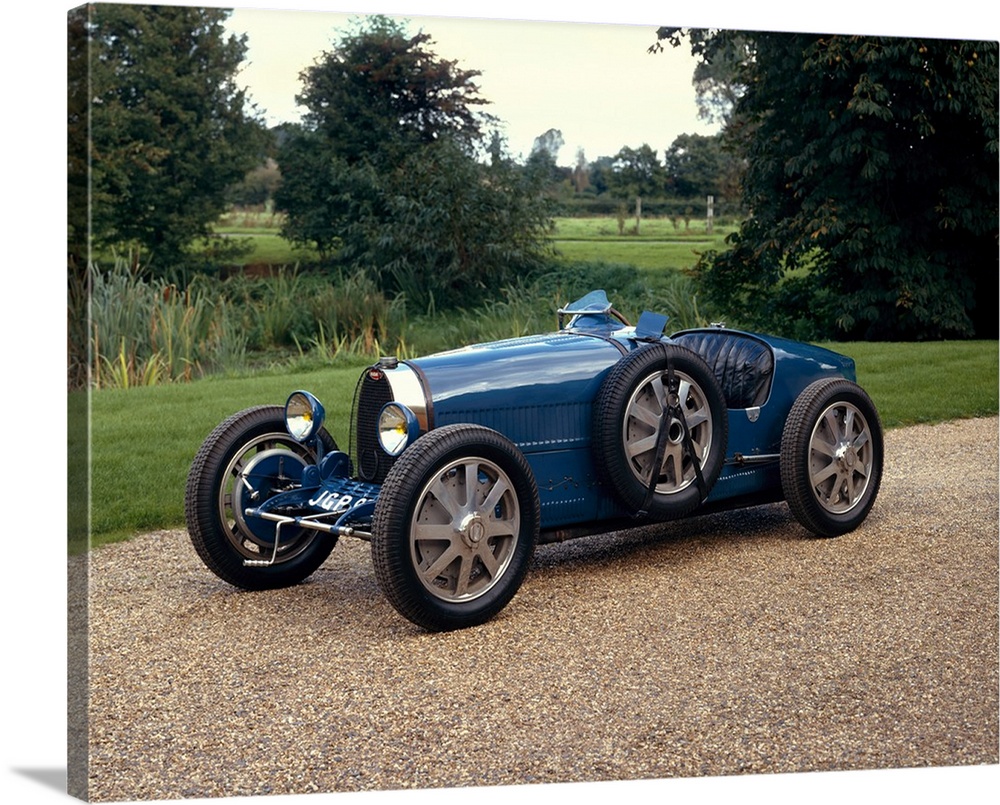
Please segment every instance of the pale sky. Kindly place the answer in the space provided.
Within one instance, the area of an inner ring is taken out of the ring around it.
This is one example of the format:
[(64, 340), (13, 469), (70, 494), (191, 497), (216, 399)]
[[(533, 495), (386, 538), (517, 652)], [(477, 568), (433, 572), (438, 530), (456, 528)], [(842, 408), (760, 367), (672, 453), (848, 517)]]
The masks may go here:
[[(434, 38), (433, 50), (443, 59), (458, 61), (460, 68), (480, 71), (480, 95), (491, 102), (485, 110), (501, 120), (512, 156), (527, 156), (536, 137), (552, 128), (561, 130), (565, 143), (559, 155), (560, 164), (573, 164), (578, 148), (583, 148), (588, 159), (615, 154), (624, 146), (651, 145), (661, 156), (679, 134), (687, 133), (713, 134), (719, 129), (698, 119), (691, 79), (694, 63), (688, 51), (670, 48), (655, 56), (646, 52), (655, 39), (655, 25), (619, 25), (406, 15), (410, 34), (423, 30)], [(269, 125), (298, 119), (302, 110), (293, 101), (301, 86), (298, 74), (331, 48), (334, 39), (354, 15), (323, 12), (237, 8), (227, 24), (231, 32), (248, 34), (248, 60), (236, 81), (247, 88)]]
[(485, 109), (502, 121), (512, 156), (527, 156), (536, 137), (551, 128), (560, 129), (565, 141), (558, 163), (571, 165), (581, 147), (589, 160), (616, 153), (624, 146), (650, 145), (660, 156), (683, 133), (713, 134), (718, 128), (698, 119), (691, 79), (694, 64), (686, 48), (669, 48), (656, 56), (646, 53), (659, 25), (930, 36), (996, 38), (997, 8), (957, 0), (946, 7), (952, 12), (945, 17), (940, 6), (911, 7), (904, 15), (891, 10), (890, 4), (845, 0), (818, 9), (815, 5), (725, 0), (677, 5), (640, 0), (614, 4), (559, 3), (552, 0), (514, 0), (482, 7), (455, 0), (345, 0), (338, 4), (327, 0), (250, 0), (230, 16), (229, 29), (248, 35), (248, 60), (239, 77), (271, 125), (299, 118), (294, 98), (301, 88), (299, 73), (332, 47), (338, 31), (353, 17), (377, 13), (408, 20), (411, 34), (422, 29), (432, 35), (438, 57), (458, 61), (461, 68), (480, 71), (481, 96), (492, 103)]

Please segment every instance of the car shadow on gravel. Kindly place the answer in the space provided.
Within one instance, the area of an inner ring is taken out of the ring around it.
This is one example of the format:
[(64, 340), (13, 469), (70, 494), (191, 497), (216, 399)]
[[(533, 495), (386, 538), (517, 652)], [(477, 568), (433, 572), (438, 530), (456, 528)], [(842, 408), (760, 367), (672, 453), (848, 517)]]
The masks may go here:
[[(586, 608), (587, 589), (606, 580), (648, 572), (652, 566), (668, 573), (684, 573), (686, 567), (717, 563), (723, 567), (750, 553), (767, 553), (770, 546), (798, 544), (815, 539), (797, 523), (783, 502), (600, 533), (537, 546), (522, 588), (510, 606), (496, 618), (498, 624), (525, 616), (522, 605), (533, 593), (550, 588), (579, 588), (580, 606)], [(210, 575), (190, 556), (191, 572), (174, 579), (173, 584), (181, 586), (171, 593), (179, 611), (174, 626), (183, 630), (183, 624), (199, 620), (205, 612), (222, 613), (237, 621), (244, 618), (269, 620), (273, 614), (286, 621), (290, 612), (310, 613), (302, 622), (323, 623), (325, 632), (346, 630), (385, 637), (428, 634), (399, 616), (384, 597), (376, 581), (368, 543), (353, 539), (341, 539), (328, 560), (305, 581), (287, 588), (256, 592), (241, 591)]]
[(651, 551), (665, 556), (671, 553), (686, 555), (696, 546), (706, 546), (718, 551), (748, 540), (774, 542), (801, 541), (815, 539), (796, 523), (786, 504), (776, 503), (602, 533), (538, 546), (531, 567), (532, 574), (554, 566), (567, 571), (574, 568), (604, 566), (642, 554), (648, 557)]

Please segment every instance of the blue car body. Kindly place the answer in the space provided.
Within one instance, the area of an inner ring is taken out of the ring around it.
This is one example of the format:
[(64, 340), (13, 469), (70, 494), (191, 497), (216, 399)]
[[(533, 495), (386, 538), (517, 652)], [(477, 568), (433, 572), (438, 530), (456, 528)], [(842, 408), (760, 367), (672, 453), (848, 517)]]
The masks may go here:
[[(533, 472), (541, 503), (541, 541), (553, 541), (595, 529), (573, 529), (586, 522), (599, 530), (601, 521), (626, 521), (634, 516), (599, 479), (592, 444), (593, 403), (610, 370), (621, 358), (651, 341), (607, 312), (578, 316), (558, 332), (475, 345), (407, 361), (385, 361), (366, 370), (354, 423), (358, 433), (357, 475), (350, 460), (326, 457), (332, 471), (321, 465), (304, 478), (305, 489), (270, 499), (255, 515), (312, 502), (313, 515), (342, 510), (334, 525), (338, 528), (366, 528), (390, 460), (377, 445), (372, 424), (384, 403), (401, 398), (417, 412), (421, 433), (450, 424), (471, 423), (493, 429), (510, 439), (524, 455)], [(769, 502), (781, 499), (779, 460), (782, 431), (790, 408), (803, 389), (825, 376), (856, 380), (854, 359), (819, 347), (766, 335), (715, 327), (658, 336), (659, 341), (684, 345), (694, 340), (720, 345), (752, 344), (772, 368), (765, 379), (767, 390), (756, 404), (728, 408), (728, 449), (725, 464), (704, 504), (705, 508)], [(725, 367), (726, 356), (721, 357), (717, 373), (723, 380), (743, 367)]]
[(594, 292), (561, 311), (557, 332), (470, 346), (411, 360), (384, 358), (361, 373), (356, 390), (348, 449), (340, 450), (322, 427), (324, 409), (316, 395), (294, 391), (283, 408), (263, 405), (234, 414), (210, 433), (191, 465), (185, 511), (193, 545), (211, 570), (228, 582), (252, 590), (300, 582), (323, 562), (340, 536), (369, 540), (378, 582), (397, 612), (429, 630), (478, 626), (507, 605), (523, 580), (534, 545), (634, 525), (786, 499), (797, 520), (818, 536), (836, 536), (854, 529), (865, 519), (878, 491), (882, 465), (882, 428), (870, 397), (856, 384), (854, 360), (829, 350), (776, 337), (714, 326), (664, 335), (666, 316), (645, 312), (634, 327), (613, 310), (603, 291)]

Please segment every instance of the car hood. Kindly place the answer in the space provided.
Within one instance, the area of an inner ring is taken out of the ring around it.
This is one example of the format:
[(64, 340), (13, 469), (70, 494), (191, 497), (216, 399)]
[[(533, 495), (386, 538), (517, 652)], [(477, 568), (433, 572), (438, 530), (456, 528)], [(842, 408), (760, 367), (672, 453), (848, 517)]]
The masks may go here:
[(434, 407), (435, 424), (442, 425), (471, 408), (517, 408), (592, 401), (607, 371), (622, 355), (626, 348), (617, 339), (563, 331), (554, 333), (475, 345), (404, 362), (421, 375)]

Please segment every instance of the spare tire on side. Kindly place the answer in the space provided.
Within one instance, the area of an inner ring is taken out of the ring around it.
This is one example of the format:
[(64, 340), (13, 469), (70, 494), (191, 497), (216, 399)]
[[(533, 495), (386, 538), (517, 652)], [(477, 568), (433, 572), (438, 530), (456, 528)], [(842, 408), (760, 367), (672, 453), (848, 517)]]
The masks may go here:
[(722, 389), (707, 363), (693, 351), (677, 345), (664, 342), (643, 346), (625, 356), (614, 366), (599, 391), (594, 404), (593, 448), (599, 473), (625, 507), (638, 516), (665, 520), (687, 515), (704, 501), (719, 475), (725, 458), (728, 433), (728, 413)]

